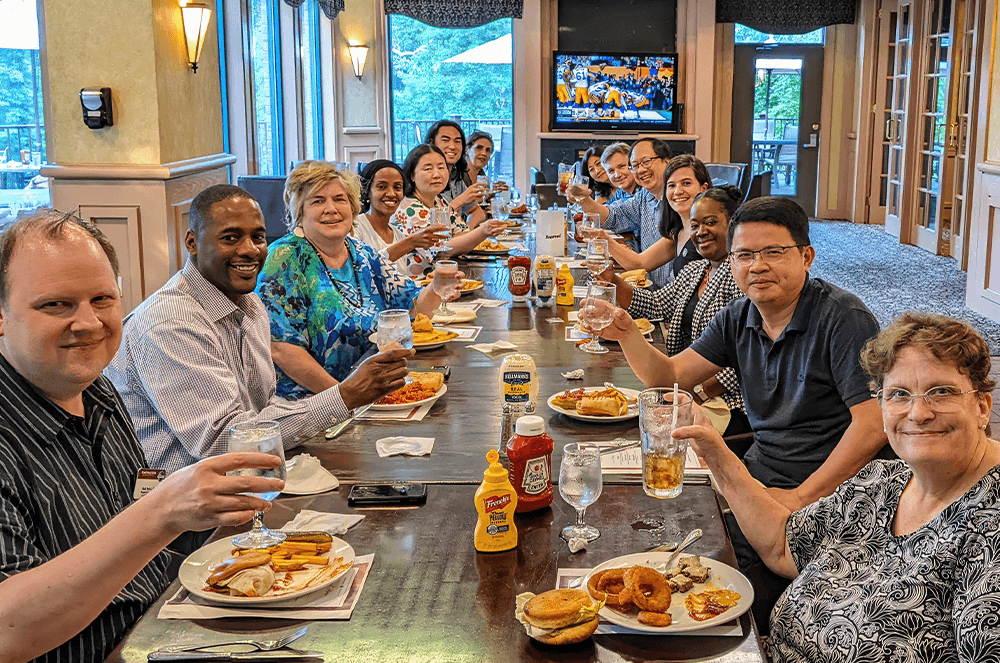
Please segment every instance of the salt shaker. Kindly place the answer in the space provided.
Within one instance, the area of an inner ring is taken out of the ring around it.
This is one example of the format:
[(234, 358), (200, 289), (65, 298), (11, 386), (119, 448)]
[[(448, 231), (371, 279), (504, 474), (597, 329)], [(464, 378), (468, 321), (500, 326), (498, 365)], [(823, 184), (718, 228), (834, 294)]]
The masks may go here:
[(498, 452), (501, 458), (506, 458), (506, 444), (513, 434), (513, 421), (511, 403), (504, 403), (502, 407), (502, 412), (501, 423), (498, 447)]

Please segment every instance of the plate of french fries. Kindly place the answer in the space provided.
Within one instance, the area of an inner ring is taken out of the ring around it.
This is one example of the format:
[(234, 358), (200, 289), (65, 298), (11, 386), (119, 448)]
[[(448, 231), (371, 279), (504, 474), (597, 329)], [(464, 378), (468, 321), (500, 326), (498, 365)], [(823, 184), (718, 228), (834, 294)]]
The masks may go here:
[(294, 599), (327, 587), (345, 575), (354, 563), (355, 552), (349, 544), (324, 532), (286, 532), (287, 539), (273, 547), (256, 550), (236, 549), (229, 538), (211, 543), (193, 552), (180, 567), (178, 577), (183, 587), (196, 596), (215, 603), (247, 605), (265, 604)]

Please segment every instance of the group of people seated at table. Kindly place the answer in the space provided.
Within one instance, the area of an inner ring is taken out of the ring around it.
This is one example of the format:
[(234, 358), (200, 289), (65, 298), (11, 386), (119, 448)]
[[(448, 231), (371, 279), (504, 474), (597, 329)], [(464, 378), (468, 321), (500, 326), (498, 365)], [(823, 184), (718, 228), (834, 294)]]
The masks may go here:
[[(186, 550), (204, 540), (195, 533), (245, 522), (269, 504), (246, 493), (281, 489), (281, 480), (227, 474), (241, 468), (274, 467), (278, 459), (264, 454), (226, 453), (228, 426), (250, 419), (276, 419), (288, 447), (350, 417), (354, 409), (404, 385), (410, 349), (367, 354), (377, 312), (390, 307), (430, 314), (442, 301), (433, 289), (416, 283), (439, 256), (457, 256), (501, 229), (478, 205), (486, 190), (477, 180), (493, 148), (488, 135), (466, 143), (461, 127), (442, 120), (401, 167), (387, 160), (368, 163), (360, 180), (323, 162), (302, 162), (288, 176), (285, 193), (290, 232), (268, 247), (261, 208), (247, 192), (229, 185), (210, 186), (191, 201), (185, 266), (123, 320), (115, 250), (97, 227), (70, 214), (41, 210), (20, 219), (0, 237), (0, 431), (0, 661), (102, 661), (168, 584), (166, 546)], [(809, 275), (815, 256), (806, 213), (788, 198), (761, 198), (744, 203), (736, 187), (712, 187), (703, 163), (689, 154), (672, 158), (664, 142), (643, 138), (631, 146), (616, 144), (583, 161), (594, 182), (611, 184), (607, 202), (578, 198), (585, 211), (598, 212), (607, 231), (634, 231), (641, 248), (618, 261), (664, 259), (658, 290), (634, 288), (609, 271), (604, 276), (619, 286), (613, 321), (601, 334), (620, 343), (625, 360), (646, 386), (680, 385), (699, 403), (695, 425), (679, 430), (708, 464), (731, 511), (725, 519), (741, 568), (755, 586), (754, 615), (774, 661), (991, 660), (1000, 646), (994, 615), (1000, 614), (1000, 449), (986, 434), (992, 405), (989, 346), (967, 325), (941, 316), (908, 312), (882, 331), (870, 310), (852, 293)], [(661, 317), (669, 321), (664, 353), (639, 332), (634, 317)], [(166, 478), (140, 499), (135, 476), (144, 467), (166, 470)]]

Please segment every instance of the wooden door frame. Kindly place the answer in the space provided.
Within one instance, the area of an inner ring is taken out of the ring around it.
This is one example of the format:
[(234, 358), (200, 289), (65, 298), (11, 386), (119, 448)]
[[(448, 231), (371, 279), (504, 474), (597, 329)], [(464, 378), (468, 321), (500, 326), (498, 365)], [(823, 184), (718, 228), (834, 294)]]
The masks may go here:
[(886, 45), (882, 44), (880, 11), (884, 8), (888, 11), (895, 11), (896, 0), (862, 0), (859, 9), (859, 44), (858, 69), (860, 82), (857, 139), (858, 147), (855, 166), (856, 181), (867, 185), (855, 189), (852, 212), (854, 223), (872, 223), (885, 224), (885, 215), (875, 221), (871, 220), (869, 203), (876, 170), (881, 170), (876, 164), (881, 160), (881, 138), (884, 134), (883, 122), (875, 122), (875, 113), (880, 107), (876, 94), (878, 87), (877, 79), (886, 75), (880, 68), (880, 54)]

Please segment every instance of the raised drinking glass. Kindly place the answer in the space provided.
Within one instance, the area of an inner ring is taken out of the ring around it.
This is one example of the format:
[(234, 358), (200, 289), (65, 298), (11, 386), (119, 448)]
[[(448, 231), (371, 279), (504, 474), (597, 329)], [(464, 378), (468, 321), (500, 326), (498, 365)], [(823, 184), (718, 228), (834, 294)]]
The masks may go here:
[(377, 324), (376, 341), (379, 352), (394, 349), (413, 349), (413, 333), (408, 311), (400, 309), (387, 309), (379, 312)]
[(687, 439), (674, 439), (671, 435), (673, 429), (693, 424), (692, 397), (688, 392), (678, 389), (676, 393), (670, 388), (652, 388), (641, 392), (638, 398), (640, 414), (640, 429), (644, 491), (651, 496), (662, 499), (677, 497), (682, 490), (685, 458), (688, 444)]
[(568, 195), (575, 199), (581, 199), (586, 197), (588, 189), (588, 179), (585, 177), (577, 175), (572, 177), (569, 182)]
[(510, 208), (509, 196), (506, 200), (498, 193), (491, 202), (491, 210), (493, 218), (506, 221), (509, 218)]
[(457, 262), (450, 260), (440, 260), (434, 263), (434, 276), (431, 284), (433, 291), (442, 299), (439, 311), (442, 315), (450, 316), (455, 312), (447, 306), (447, 302), (456, 298), (461, 294), (457, 291), (462, 283), (457, 276), (458, 268)]
[(600, 448), (596, 445), (584, 443), (571, 443), (564, 446), (559, 476), (559, 492), (564, 501), (575, 508), (577, 512), (576, 524), (565, 527), (561, 532), (561, 537), (568, 541), (575, 538), (582, 539), (588, 542), (595, 540), (601, 535), (597, 528), (584, 523), (585, 509), (598, 499), (602, 491), (602, 475), (600, 455)]
[[(228, 452), (256, 452), (277, 456), (281, 461), (278, 467), (270, 468), (243, 468), (236, 471), (236, 475), (269, 477), (286, 479), (286, 470), (282, 439), (278, 423), (274, 421), (252, 421), (235, 424), (229, 428)], [(233, 546), (243, 549), (266, 548), (285, 541), (286, 536), (283, 532), (271, 530), (264, 526), (262, 519), (263, 512), (256, 512), (251, 530), (232, 539)], [(263, 499), (269, 502), (278, 497), (279, 491), (271, 491), (263, 493), (246, 493)]]
[(587, 242), (585, 264), (591, 276), (591, 283), (595, 282), (599, 280), (599, 276), (611, 266), (611, 260), (609, 252), (608, 240), (602, 239), (592, 239)]
[(591, 341), (580, 347), (583, 351), (594, 354), (605, 354), (609, 350), (600, 344), (598, 333), (613, 322), (616, 305), (616, 286), (607, 282), (595, 281), (589, 285), (586, 297), (582, 300), (579, 319), (583, 325), (594, 332)]

